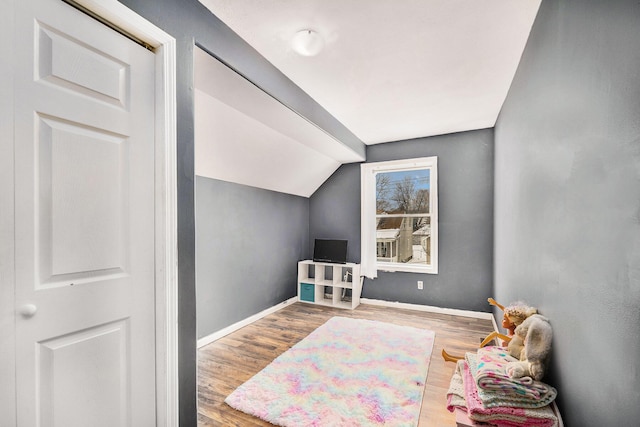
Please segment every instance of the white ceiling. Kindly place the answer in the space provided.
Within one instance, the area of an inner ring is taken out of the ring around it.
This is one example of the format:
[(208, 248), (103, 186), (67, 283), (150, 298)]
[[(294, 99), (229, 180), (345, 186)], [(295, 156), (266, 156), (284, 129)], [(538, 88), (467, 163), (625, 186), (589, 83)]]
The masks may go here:
[[(493, 127), (510, 86), (541, 0), (199, 0), (210, 10), (366, 144), (373, 144), (448, 133)], [(317, 56), (303, 57), (292, 51), (290, 41), (294, 34), (301, 29), (313, 29), (325, 38), (325, 47)]]

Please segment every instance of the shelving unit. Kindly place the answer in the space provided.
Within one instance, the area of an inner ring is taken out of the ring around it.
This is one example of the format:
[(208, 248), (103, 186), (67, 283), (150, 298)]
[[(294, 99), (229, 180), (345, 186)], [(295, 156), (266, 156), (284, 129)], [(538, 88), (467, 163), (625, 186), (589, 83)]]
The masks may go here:
[(351, 263), (341, 264), (328, 263), (307, 260), (298, 262), (298, 301), (347, 309), (355, 309), (360, 303), (360, 297), (362, 289), (362, 279), (360, 275), (360, 264)]

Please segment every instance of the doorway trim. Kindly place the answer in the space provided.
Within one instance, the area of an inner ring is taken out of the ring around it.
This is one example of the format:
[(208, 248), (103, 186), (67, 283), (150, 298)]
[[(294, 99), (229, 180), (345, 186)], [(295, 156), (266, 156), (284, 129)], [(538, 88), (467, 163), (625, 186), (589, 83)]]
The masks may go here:
[(116, 0), (72, 0), (77, 4), (117, 27), (141, 40), (153, 48), (156, 56), (155, 67), (155, 231), (156, 238), (155, 249), (156, 333), (156, 404), (157, 426), (177, 427), (179, 422), (178, 377), (178, 314), (177, 199), (176, 146), (177, 142), (176, 105), (176, 42), (174, 38), (121, 3)]

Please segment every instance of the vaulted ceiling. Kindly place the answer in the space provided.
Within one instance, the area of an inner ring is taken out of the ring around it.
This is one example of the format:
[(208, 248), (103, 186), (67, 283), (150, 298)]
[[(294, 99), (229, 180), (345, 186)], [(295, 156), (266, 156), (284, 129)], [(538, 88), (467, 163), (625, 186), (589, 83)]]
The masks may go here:
[[(524, 48), (541, 0), (199, 0), (215, 15), (367, 145), (463, 131), (493, 127), (507, 94)], [(323, 40), (323, 48), (316, 56), (303, 56), (292, 50), (292, 40), (297, 31), (314, 30)], [(334, 157), (340, 164), (364, 159), (340, 160)], [(295, 194), (310, 194), (308, 189)]]

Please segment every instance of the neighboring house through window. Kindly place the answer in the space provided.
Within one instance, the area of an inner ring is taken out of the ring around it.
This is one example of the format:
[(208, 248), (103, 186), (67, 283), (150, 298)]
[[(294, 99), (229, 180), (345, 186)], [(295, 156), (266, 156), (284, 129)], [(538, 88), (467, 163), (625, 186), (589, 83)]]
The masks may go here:
[(377, 277), (377, 270), (437, 273), (437, 157), (412, 159), (361, 164), (361, 176), (362, 254), (361, 258), (362, 270), (367, 277)]

